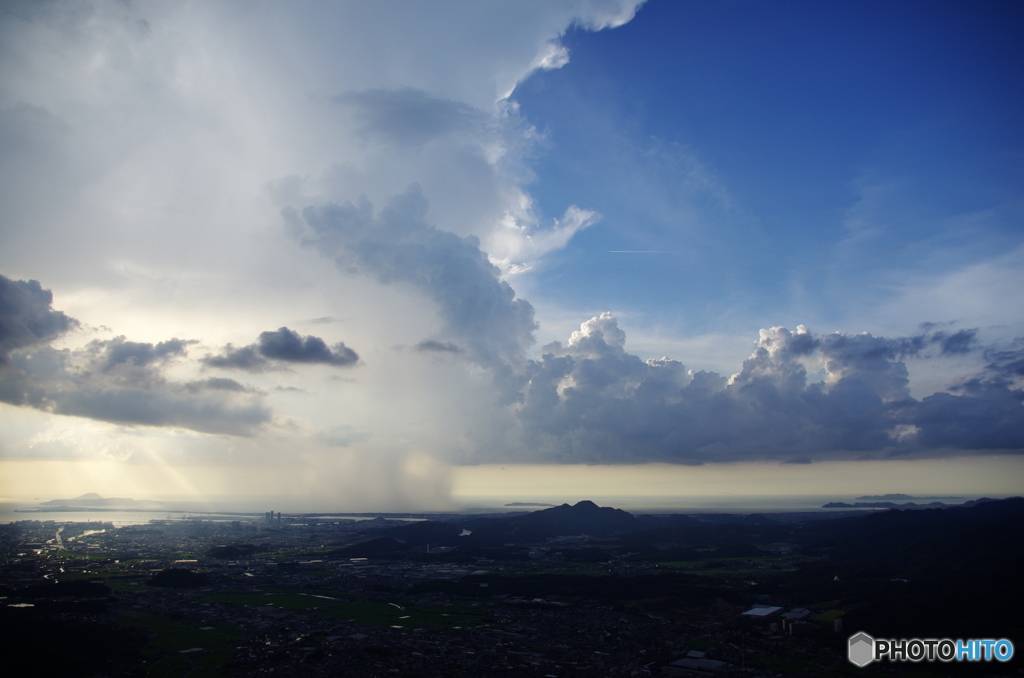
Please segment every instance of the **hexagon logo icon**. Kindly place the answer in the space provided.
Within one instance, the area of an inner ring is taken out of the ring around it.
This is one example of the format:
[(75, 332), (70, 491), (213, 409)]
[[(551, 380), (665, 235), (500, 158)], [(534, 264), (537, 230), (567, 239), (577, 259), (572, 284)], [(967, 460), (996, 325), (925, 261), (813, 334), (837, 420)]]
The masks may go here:
[(874, 638), (863, 632), (859, 632), (849, 638), (848, 651), (848, 658), (851, 663), (859, 667), (863, 667), (874, 661)]

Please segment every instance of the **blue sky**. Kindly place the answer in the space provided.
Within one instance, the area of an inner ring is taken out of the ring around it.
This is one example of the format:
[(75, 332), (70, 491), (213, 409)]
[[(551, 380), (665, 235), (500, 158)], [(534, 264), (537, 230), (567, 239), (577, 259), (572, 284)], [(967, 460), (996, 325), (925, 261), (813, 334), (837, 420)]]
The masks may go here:
[[(937, 274), (986, 260), (1020, 245), (1024, 170), (1024, 95), (1019, 87), (1024, 63), (1019, 35), (1022, 11), (1016, 3), (714, 3), (650, 2), (626, 26), (597, 33), (571, 29), (564, 39), (572, 60), (562, 69), (535, 72), (513, 94), (527, 120), (546, 134), (547, 146), (532, 165), (538, 177), (530, 190), (546, 213), (557, 214), (571, 201), (602, 213), (601, 224), (582, 233), (537, 277), (544, 294), (571, 308), (604, 305), (644, 314), (643, 322), (663, 322), (676, 315), (680, 330), (696, 333), (712, 330), (725, 318), (737, 330), (746, 323), (797, 322), (859, 332), (868, 312), (910, 274)], [(889, 331), (910, 332), (915, 322), (959, 320), (921, 316)], [(664, 250), (662, 255), (609, 254), (609, 250)]]
[(1024, 10), (1015, 2), (723, 2), (567, 0), (337, 2), (17, 0), (0, 13), (0, 498), (95, 492), (120, 497), (275, 496), (279, 507), (356, 510), (452, 507), (456, 496), (536, 495), (496, 480), (509, 464), (582, 498), (600, 489), (609, 497), (627, 466), (630, 492), (837, 493), (1010, 494), (1024, 490), (1024, 124)]

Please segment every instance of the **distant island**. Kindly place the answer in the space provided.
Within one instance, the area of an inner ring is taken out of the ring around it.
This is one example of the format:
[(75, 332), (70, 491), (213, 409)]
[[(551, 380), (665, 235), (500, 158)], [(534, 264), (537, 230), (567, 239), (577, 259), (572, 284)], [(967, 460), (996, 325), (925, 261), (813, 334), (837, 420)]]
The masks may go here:
[(889, 502), (856, 502), (852, 504), (841, 502), (831, 502), (822, 506), (822, 508), (836, 508), (849, 509), (856, 508), (913, 509), (924, 509), (962, 507), (971, 507), (983, 503), (990, 502), (995, 500), (988, 498), (980, 498), (976, 500), (967, 501), (957, 504), (949, 504), (941, 502), (933, 502), (925, 504), (919, 504), (912, 502), (901, 503)]
[(871, 495), (856, 497), (857, 501), (936, 501), (961, 503), (967, 500), (963, 497), (947, 496), (915, 496), (898, 493), (897, 494)]
[(163, 510), (167, 507), (163, 502), (148, 500), (137, 500), (130, 498), (105, 498), (96, 493), (88, 493), (71, 499), (57, 499), (39, 503), (37, 511), (56, 510), (106, 509), (137, 510)]
[(551, 507), (555, 505), (546, 503), (527, 502), (514, 502), (503, 505), (509, 507)]

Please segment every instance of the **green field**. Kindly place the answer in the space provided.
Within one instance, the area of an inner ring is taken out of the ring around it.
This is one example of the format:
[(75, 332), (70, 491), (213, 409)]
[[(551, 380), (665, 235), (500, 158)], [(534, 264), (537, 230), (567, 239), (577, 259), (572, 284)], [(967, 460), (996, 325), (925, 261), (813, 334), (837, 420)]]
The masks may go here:
[(106, 585), (113, 590), (128, 593), (134, 593), (144, 589), (144, 583), (150, 579), (150, 574), (135, 577), (121, 576), (112, 576), (105, 581)]
[(478, 626), (487, 608), (475, 608), (468, 604), (448, 606), (418, 607), (374, 601), (350, 601), (338, 596), (320, 597), (320, 594), (292, 592), (225, 592), (206, 595), (203, 600), (210, 602), (225, 602), (248, 607), (270, 607), (290, 611), (309, 611), (319, 615), (344, 620), (352, 620), (358, 623), (380, 626), (427, 627), (442, 629), (457, 626)]
[(825, 625), (832, 625), (835, 619), (844, 615), (846, 611), (838, 609), (832, 609), (818, 615), (813, 620), (814, 622)]
[[(221, 667), (230, 660), (238, 637), (236, 632), (221, 625), (215, 625), (213, 630), (204, 631), (199, 628), (207, 625), (187, 620), (173, 620), (163, 616), (133, 612), (123, 613), (117, 622), (121, 625), (138, 629), (151, 637), (142, 652), (148, 665), (147, 676), (151, 678), (182, 678), (186, 675), (207, 678), (222, 676)], [(180, 651), (199, 647), (204, 651), (181, 655)]]

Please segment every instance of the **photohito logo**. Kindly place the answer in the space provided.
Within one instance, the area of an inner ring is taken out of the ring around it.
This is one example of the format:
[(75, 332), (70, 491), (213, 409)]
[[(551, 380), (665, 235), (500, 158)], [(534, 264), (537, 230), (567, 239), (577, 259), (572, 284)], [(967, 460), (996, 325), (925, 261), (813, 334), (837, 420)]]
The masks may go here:
[(990, 661), (994, 660), (1002, 662), (1008, 661), (1013, 657), (1014, 649), (1012, 642), (1006, 639), (972, 639), (968, 640), (938, 639), (876, 639), (864, 632), (859, 632), (848, 639), (848, 660), (858, 667), (864, 667), (872, 662), (887, 659), (891, 662), (898, 661)]

